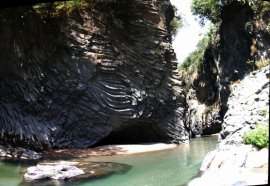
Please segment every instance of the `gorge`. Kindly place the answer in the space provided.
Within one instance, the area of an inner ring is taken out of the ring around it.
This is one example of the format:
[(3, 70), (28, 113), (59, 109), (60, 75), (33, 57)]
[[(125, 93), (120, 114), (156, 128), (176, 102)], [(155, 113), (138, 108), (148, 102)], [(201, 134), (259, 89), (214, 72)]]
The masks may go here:
[(219, 134), (219, 145), (242, 144), (244, 133), (253, 129), (258, 125), (269, 125), (269, 70), (270, 48), (270, 5), (269, 1), (249, 0), (220, 0), (212, 6), (207, 0), (203, 1), (193, 0), (193, 13), (199, 15), (202, 21), (208, 18), (213, 24), (205, 38), (197, 46), (197, 50), (179, 67), (172, 44), (173, 35), (175, 31), (175, 9), (168, 0), (125, 0), (121, 1), (107, 0), (80, 0), (73, 1), (48, 3), (0, 8), (0, 122), (0, 156), (28, 159), (38, 159), (42, 153), (60, 149), (81, 149), (111, 144), (171, 143), (187, 145), (194, 136)]

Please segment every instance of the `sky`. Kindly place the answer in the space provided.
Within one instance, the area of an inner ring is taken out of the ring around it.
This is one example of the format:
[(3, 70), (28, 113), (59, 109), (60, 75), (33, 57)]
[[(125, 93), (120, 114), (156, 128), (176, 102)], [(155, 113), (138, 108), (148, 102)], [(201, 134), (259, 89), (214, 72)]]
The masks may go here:
[(207, 22), (203, 28), (199, 25), (198, 19), (196, 22), (195, 18), (196, 17), (192, 15), (191, 10), (191, 4), (192, 0), (170, 0), (172, 4), (176, 6), (178, 10), (178, 12), (184, 20), (184, 25), (177, 33), (174, 39), (172, 44), (176, 54), (178, 62), (180, 63), (184, 61), (184, 60), (190, 53), (196, 49), (196, 45), (198, 42), (203, 36), (207, 31), (209, 26), (209, 22), (208, 24)]

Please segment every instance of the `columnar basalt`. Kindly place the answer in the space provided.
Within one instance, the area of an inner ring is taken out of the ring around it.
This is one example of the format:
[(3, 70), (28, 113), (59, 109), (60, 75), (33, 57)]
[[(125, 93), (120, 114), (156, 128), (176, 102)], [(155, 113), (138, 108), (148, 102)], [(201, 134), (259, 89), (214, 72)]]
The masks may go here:
[(38, 10), (31, 7), (6, 8), (0, 10), (0, 52), (0, 88), (0, 144), (18, 146), (36, 149), (75, 147), (87, 147), (92, 146), (112, 133), (116, 133), (119, 139), (123, 138), (127, 141), (156, 141), (180, 143), (188, 140), (188, 130), (183, 123), (185, 100), (181, 87), (181, 82), (177, 76), (175, 55), (170, 42), (170, 22), (174, 15), (172, 7), (168, 0), (148, 1), (114, 1), (98, 2), (92, 6), (87, 6), (68, 12), (61, 10), (55, 10), (45, 16)]

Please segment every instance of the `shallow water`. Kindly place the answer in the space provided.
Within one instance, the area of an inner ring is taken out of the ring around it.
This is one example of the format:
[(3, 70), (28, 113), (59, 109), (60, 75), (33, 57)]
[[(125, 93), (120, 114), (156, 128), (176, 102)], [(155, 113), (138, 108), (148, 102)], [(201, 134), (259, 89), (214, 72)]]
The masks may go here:
[[(72, 183), (72, 185), (93, 186), (176, 186), (185, 185), (194, 177), (198, 175), (198, 171), (201, 165), (201, 163), (205, 155), (210, 151), (214, 149), (217, 143), (217, 136), (212, 136), (210, 137), (206, 137), (193, 139), (189, 145), (182, 145), (173, 149), (129, 155), (121, 155), (97, 157), (88, 158), (89, 161), (114, 162), (127, 164), (132, 166), (132, 169), (123, 174), (115, 174), (101, 178), (87, 181), (88, 182), (78, 182)], [(0, 161), (0, 186), (7, 186), (26, 185), (22, 183), (23, 169), (30, 165), (20, 162), (13, 163)], [(61, 185), (71, 185), (66, 183)]]

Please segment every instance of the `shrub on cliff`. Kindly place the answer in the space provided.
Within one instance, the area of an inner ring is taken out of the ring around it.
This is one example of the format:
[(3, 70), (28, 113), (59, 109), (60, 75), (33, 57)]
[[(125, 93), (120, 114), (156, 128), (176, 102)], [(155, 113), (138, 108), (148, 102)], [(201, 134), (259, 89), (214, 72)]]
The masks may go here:
[(173, 6), (174, 13), (175, 15), (173, 19), (172, 19), (170, 23), (171, 29), (170, 33), (174, 38), (180, 28), (183, 26), (183, 20), (181, 16), (178, 11), (177, 7), (175, 6)]
[(217, 23), (217, 22), (221, 21), (221, 14), (223, 7), (233, 3), (236, 3), (240, 5), (248, 5), (252, 8), (253, 12), (263, 12), (263, 10), (268, 10), (269, 6), (268, 2), (266, 2), (259, 0), (192, 0), (192, 4), (191, 9), (193, 14), (199, 16), (201, 25), (202, 24), (204, 24), (205, 20), (209, 20), (213, 23)]
[(192, 74), (194, 72), (199, 70), (200, 66), (201, 63), (203, 59), (204, 53), (207, 47), (211, 42), (213, 33), (214, 33), (216, 29), (217, 28), (213, 25), (212, 24), (209, 30), (202, 39), (198, 42), (196, 46), (196, 50), (189, 54), (189, 55), (179, 66), (179, 70), (183, 70), (187, 72), (188, 74)]
[(269, 125), (259, 126), (257, 124), (256, 128), (250, 131), (245, 133), (243, 139), (244, 143), (247, 144), (251, 144), (261, 149), (262, 148), (269, 147)]
[(203, 24), (204, 24), (205, 19), (207, 19), (213, 22), (213, 23), (218, 22), (220, 15), (221, 8), (218, 4), (216, 0), (193, 0), (192, 3), (191, 9), (193, 14), (196, 15), (198, 15), (201, 20), (200, 23)]

